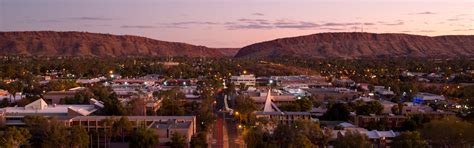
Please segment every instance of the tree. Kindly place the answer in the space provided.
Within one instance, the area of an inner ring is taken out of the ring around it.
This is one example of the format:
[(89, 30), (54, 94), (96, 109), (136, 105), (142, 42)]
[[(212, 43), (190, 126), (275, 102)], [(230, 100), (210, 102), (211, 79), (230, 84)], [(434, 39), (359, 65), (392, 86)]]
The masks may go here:
[(298, 104), (298, 105), (300, 109), (300, 111), (306, 112), (311, 111), (312, 107), (313, 109), (313, 104), (311, 100), (308, 99), (310, 98), (305, 97), (304, 98), (296, 100), (295, 103)]
[(141, 128), (137, 128), (133, 134), (132, 134), (130, 143), (130, 147), (149, 148), (155, 147), (155, 145), (159, 143), (159, 137), (153, 130), (149, 129)]
[[(47, 124), (46, 122), (46, 126), (42, 126), (45, 130), (45, 134), (42, 136), (43, 140), (41, 144), (41, 147), (59, 147), (64, 148), (62, 147), (67, 147), (67, 144), (71, 139), (68, 138), (69, 132), (62, 121), (60, 121), (54, 118), (51, 118)], [(37, 128), (39, 127), (35, 127), (33, 128)]]
[(250, 116), (253, 112), (257, 110), (257, 108), (256, 104), (251, 98), (247, 96), (240, 95), (235, 98), (235, 106), (234, 111), (239, 112), (240, 116), (238, 117), (242, 120), (243, 119), (247, 121), (249, 120)]
[(185, 98), (184, 94), (179, 91), (178, 88), (173, 88), (173, 89), (166, 91), (162, 91), (159, 98), (162, 99), (161, 106), (159, 110), (156, 112), (160, 115), (171, 116), (178, 116), (186, 114), (184, 108), (181, 103), (181, 99)]
[(356, 111), (357, 115), (364, 115), (377, 114), (377, 115), (381, 114), (384, 108), (380, 103), (381, 102), (375, 101), (369, 101), (371, 102), (364, 103), (361, 105), (356, 106)]
[(113, 123), (112, 127), (113, 135), (116, 136), (120, 136), (123, 143), (124, 141), (125, 143), (125, 135), (133, 130), (132, 124), (126, 116), (123, 116), (117, 121)]
[(69, 129), (70, 131), (69, 140), (70, 138), (70, 147), (75, 148), (87, 148), (90, 142), (89, 139), (89, 135), (87, 131), (83, 128), (79, 126), (74, 126)]
[(426, 123), (420, 131), (422, 137), (426, 139), (433, 147), (465, 147), (474, 144), (474, 128), (472, 124), (468, 122), (461, 120), (455, 117), (449, 117), (439, 120), (434, 120), (428, 123)]
[(392, 113), (397, 115), (401, 115), (403, 113), (403, 109), (404, 107), (403, 103), (398, 103), (398, 104), (393, 106), (391, 109)]
[(270, 141), (269, 137), (267, 137), (261, 126), (254, 126), (256, 127), (251, 127), (248, 129), (244, 129), (243, 136), (245, 142), (248, 148), (263, 148), (268, 147), (269, 139)]
[(14, 98), (10, 100), (10, 102), (14, 102), (14, 99), (16, 99), (16, 93), (18, 92), (22, 92), (23, 88), (23, 83), (19, 81), (16, 81), (9, 83), (7, 87), (7, 91), (11, 94), (10, 99), (12, 95), (13, 97)]
[(335, 103), (337, 104), (330, 105), (326, 113), (323, 115), (323, 119), (327, 120), (336, 121), (348, 121), (350, 112), (349, 109), (348, 105), (343, 103)]
[(0, 108), (8, 107), (9, 105), (10, 104), (8, 99), (5, 98), (1, 100), (0, 104)]
[(363, 148), (370, 147), (370, 143), (368, 138), (366, 135), (359, 133), (355, 131), (347, 131), (344, 136), (338, 137), (334, 142), (333, 146), (336, 148)]
[(5, 133), (0, 139), (0, 147), (12, 148), (16, 148), (21, 146), (24, 145), (28, 144), (28, 141), (31, 137), (31, 135), (27, 129), (25, 128), (8, 127), (5, 132)]
[(415, 131), (413, 132), (403, 132), (398, 136), (394, 138), (391, 144), (391, 147), (396, 148), (424, 148), (428, 147), (428, 145), (426, 141), (422, 139), (420, 133)]
[(199, 132), (197, 136), (193, 137), (192, 138), (190, 144), (192, 148), (204, 148), (208, 147), (208, 145), (206, 141), (207, 137), (206, 132)]
[(183, 107), (182, 108), (178, 100), (171, 99), (167, 98), (166, 98), (161, 102), (161, 106), (159, 110), (157, 111), (159, 115), (170, 116), (180, 116), (185, 114), (185, 111)]
[(185, 137), (177, 132), (176, 132), (172, 133), (172, 135), (170, 145), (171, 148), (184, 148), (186, 145), (186, 141)]
[[(47, 122), (48, 122), (46, 118), (41, 116), (25, 116), (24, 121), (28, 129), (32, 136), (31, 137), (30, 142), (33, 147), (40, 147), (43, 140), (43, 137), (47, 131), (46, 127), (45, 129)], [(38, 127), (42, 127), (43, 128), (38, 128)]]
[(125, 109), (120, 100), (118, 100), (117, 95), (111, 91), (108, 87), (100, 86), (95, 86), (91, 88), (91, 89), (95, 97), (104, 103), (104, 107), (102, 110), (102, 112), (106, 115), (115, 115), (120, 116), (129, 114), (128, 113), (126, 109)]
[(33, 147), (67, 147), (71, 139), (67, 137), (69, 137), (69, 129), (65, 126), (63, 122), (55, 118), (50, 119), (40, 116), (26, 116), (25, 119), (26, 126), (32, 135), (30, 141)]
[(402, 125), (402, 130), (404, 130), (413, 131), (422, 128), (425, 123), (429, 122), (429, 118), (427, 118), (420, 114), (416, 114), (408, 116), (408, 119), (403, 122)]

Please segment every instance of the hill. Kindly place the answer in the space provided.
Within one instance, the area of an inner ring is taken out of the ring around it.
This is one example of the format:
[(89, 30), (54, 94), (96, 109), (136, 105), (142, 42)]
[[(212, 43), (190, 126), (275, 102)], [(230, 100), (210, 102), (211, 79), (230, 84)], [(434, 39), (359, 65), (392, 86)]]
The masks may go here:
[(338, 58), (384, 57), (456, 57), (463, 56), (470, 57), (474, 56), (474, 35), (463, 36), (459, 35), (453, 36), (438, 36), (434, 37), (403, 34), (385, 34), (363, 33), (322, 33), (311, 35), (278, 39), (254, 44), (244, 47), (237, 53), (236, 57), (247, 58), (262, 58), (285, 57), (289, 56), (298, 57), (306, 57), (325, 58), (329, 57)]
[(166, 56), (213, 57), (234, 56), (236, 49), (224, 49), (210, 48), (202, 46), (197, 46), (184, 43), (170, 42), (156, 40), (143, 37), (124, 35), (116, 35), (80, 32), (64, 32), (42, 31), (34, 31), (30, 32), (0, 32), (0, 55), (44, 56), (87, 56), (100, 57), (109, 56), (113, 57), (126, 56)]

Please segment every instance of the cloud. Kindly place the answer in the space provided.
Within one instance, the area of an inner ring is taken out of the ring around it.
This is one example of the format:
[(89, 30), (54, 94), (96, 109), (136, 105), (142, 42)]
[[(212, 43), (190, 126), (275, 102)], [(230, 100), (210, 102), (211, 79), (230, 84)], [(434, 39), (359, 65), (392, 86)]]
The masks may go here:
[(434, 30), (419, 30), (418, 32), (428, 33), (435, 32)]
[(438, 13), (427, 11), (423, 12), (413, 13), (410, 13), (410, 15), (433, 15)]
[(111, 18), (101, 17), (88, 17), (82, 16), (84, 17), (72, 17), (67, 19), (75, 20), (90, 21), (104, 21), (115, 20)]
[(398, 21), (400, 22), (392, 23), (386, 23), (384, 22), (380, 23), (380, 24), (388, 26), (397, 26), (404, 25), (404, 22), (402, 21)]
[(453, 31), (459, 32), (462, 31), (474, 31), (474, 29), (454, 29)]
[(252, 13), (252, 15), (257, 16), (264, 16), (266, 14), (260, 13)]
[(122, 25), (121, 28), (126, 28), (141, 29), (149, 29), (156, 28), (156, 26), (144, 25)]
[(257, 19), (244, 18), (240, 19), (236, 20), (238, 21), (224, 23), (225, 27), (229, 29), (279, 29), (277, 28), (284, 29), (315, 29), (323, 27), (326, 27), (323, 29), (330, 30), (343, 30), (339, 28), (336, 27), (344, 27), (358, 25), (368, 25), (366, 26), (376, 25), (376, 23), (368, 22), (349, 22), (345, 23), (333, 22), (329, 22), (321, 24), (315, 23), (316, 22), (305, 21), (301, 21), (282, 19), (277, 20)]
[(202, 22), (198, 21), (186, 21), (182, 22), (175, 22), (170, 24), (173, 25), (216, 25), (221, 23), (206, 21)]
[(196, 26), (197, 25), (203, 26), (207, 26), (209, 29), (209, 26), (222, 24), (218, 22), (204, 21), (183, 21), (181, 22), (163, 23), (162, 23), (160, 27), (167, 28), (179, 28), (184, 29)]
[(321, 25), (311, 22), (306, 22), (303, 21), (299, 22), (276, 22), (272, 24), (277, 28), (285, 28), (302, 29), (309, 29), (314, 28), (322, 26)]
[(230, 30), (243, 29), (270, 29), (274, 27), (270, 25), (254, 24), (235, 24), (233, 25), (229, 25), (225, 27)]
[(347, 29), (339, 28), (332, 28), (322, 27), (324, 28), (319, 28), (323, 30), (337, 31), (342, 31)]
[[(380, 24), (384, 22), (326, 22), (321, 24), (309, 21), (303, 21), (284, 19), (279, 19), (273, 20), (258, 18), (259, 19), (251, 18), (242, 18), (232, 21), (223, 22), (201, 21), (187, 21), (167, 23), (162, 23), (160, 27), (173, 28), (179, 28), (184, 29), (194, 27), (198, 25), (208, 27), (208, 28), (212, 26), (217, 26), (225, 28), (229, 30), (246, 29), (306, 29), (313, 29), (336, 30), (345, 30), (340, 27), (349, 28), (347, 27), (361, 26), (374, 26)], [(402, 22), (395, 23), (384, 23), (384, 25), (400, 25), (405, 24)]]
[(26, 20), (20, 21), (18, 22), (29, 23), (58, 23), (62, 21), (55, 19), (28, 19)]

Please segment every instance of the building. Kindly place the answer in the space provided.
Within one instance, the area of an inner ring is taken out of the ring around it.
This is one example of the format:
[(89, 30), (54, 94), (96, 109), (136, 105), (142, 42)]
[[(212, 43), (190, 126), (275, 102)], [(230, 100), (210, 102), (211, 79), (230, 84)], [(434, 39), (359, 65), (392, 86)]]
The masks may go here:
[(366, 129), (362, 128), (346, 128), (343, 130), (334, 130), (332, 133), (332, 139), (335, 140), (340, 137), (346, 136), (345, 135), (349, 132), (355, 132), (364, 135), (366, 135), (370, 141), (372, 146), (370, 147), (384, 147), (389, 146), (393, 138), (394, 138), (400, 135), (400, 133), (392, 131), (393, 130), (385, 131), (380, 131), (374, 130), (370, 131)]
[(87, 116), (95, 112), (99, 108), (104, 106), (102, 105), (101, 107), (101, 103), (91, 99), (91, 105), (48, 105), (43, 99), (39, 99), (29, 104), (24, 107), (8, 107), (0, 109), (0, 116), (6, 125), (24, 125), (24, 116), (34, 116), (34, 115), (38, 116), (49, 117), (68, 118), (80, 116)]
[(435, 103), (439, 101), (444, 101), (447, 99), (443, 96), (429, 93), (421, 92), (419, 93), (418, 93), (414, 96), (413, 101), (414, 104), (422, 104), (431, 103)]
[[(277, 105), (295, 102), (297, 98), (293, 95), (289, 94), (283, 94), (271, 92), (272, 102), (273, 103)], [(268, 92), (251, 92), (247, 91), (247, 93), (253, 101), (259, 105), (259, 106), (263, 106), (267, 100)]]
[(305, 90), (305, 91), (319, 99), (323, 99), (325, 100), (329, 98), (336, 99), (351, 99), (356, 97), (360, 94), (355, 90), (347, 89), (348, 88), (335, 87), (332, 87), (328, 88), (312, 88)]
[(401, 127), (403, 122), (408, 118), (402, 115), (396, 115), (390, 114), (392, 115), (352, 115), (350, 119), (356, 126), (366, 128), (372, 125), (376, 124), (385, 123), (388, 129), (400, 128)]
[(264, 118), (275, 123), (284, 124), (290, 124), (297, 120), (311, 120), (311, 114), (308, 112), (284, 112), (279, 109), (277, 105), (272, 102), (273, 95), (272, 97), (271, 93), (271, 89), (269, 89), (267, 93), (266, 100), (263, 109), (263, 111), (259, 111), (255, 112), (256, 118)]
[[(154, 130), (159, 137), (159, 142), (164, 143), (169, 142), (171, 137), (174, 132), (178, 133), (181, 135), (185, 136), (186, 142), (189, 143), (192, 137), (196, 132), (196, 116), (125, 116), (132, 124), (133, 128), (146, 128)], [(65, 121), (68, 126), (79, 126), (83, 127), (88, 131), (92, 131), (100, 133), (113, 128), (109, 125), (106, 125), (103, 121), (107, 119), (118, 120), (122, 117), (106, 116), (78, 116), (65, 120)], [(101, 137), (94, 138), (93, 136), (94, 140), (99, 139), (99, 140), (91, 142), (96, 143), (101, 146), (105, 140), (100, 140)]]
[(256, 79), (254, 75), (252, 74), (249, 75), (232, 76), (231, 76), (230, 80), (234, 85), (239, 86), (242, 84), (244, 84), (246, 86), (255, 86), (256, 84)]
[(87, 88), (81, 87), (75, 87), (77, 88), (72, 88), (68, 90), (60, 91), (50, 91), (43, 95), (44, 101), (51, 104), (60, 104), (62, 101), (62, 99), (69, 98), (74, 98), (75, 95), (80, 92), (84, 91)]

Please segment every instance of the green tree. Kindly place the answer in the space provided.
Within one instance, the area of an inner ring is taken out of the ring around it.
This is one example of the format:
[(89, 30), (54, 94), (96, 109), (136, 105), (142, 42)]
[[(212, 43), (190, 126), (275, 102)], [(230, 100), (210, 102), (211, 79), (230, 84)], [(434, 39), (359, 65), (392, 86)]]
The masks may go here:
[[(43, 141), (41, 145), (41, 147), (59, 147), (64, 148), (62, 147), (67, 147), (67, 144), (71, 139), (68, 138), (69, 132), (63, 122), (58, 120), (54, 118), (53, 118), (49, 120), (49, 122), (45, 125), (47, 126), (42, 126), (46, 131), (44, 135), (43, 136)], [(33, 128), (37, 128), (39, 127), (35, 127)]]
[(249, 97), (240, 95), (235, 98), (235, 104), (234, 111), (239, 112), (240, 116), (239, 114), (240, 121), (241, 120), (249, 121), (250, 117), (253, 112), (257, 110), (257, 108), (256, 103)]
[(391, 147), (396, 148), (424, 148), (428, 147), (428, 145), (426, 141), (422, 139), (420, 133), (415, 131), (413, 132), (403, 132), (398, 136), (394, 138), (391, 144)]
[(254, 126), (256, 127), (251, 127), (248, 129), (244, 129), (243, 136), (245, 142), (248, 148), (263, 148), (267, 147), (267, 145), (268, 141), (265, 141), (265, 136), (265, 132), (263, 131), (261, 126)]
[(27, 129), (25, 128), (8, 127), (5, 132), (0, 139), (0, 147), (11, 148), (17, 148), (24, 145), (28, 144), (28, 141), (31, 137), (31, 135)]
[(87, 131), (82, 127), (78, 126), (74, 126), (69, 129), (70, 131), (69, 137), (70, 141), (70, 147), (75, 148), (87, 148), (90, 142), (89, 139), (89, 135)]
[(125, 135), (126, 135), (133, 130), (132, 124), (126, 116), (123, 116), (117, 121), (112, 124), (112, 128), (113, 134), (115, 137), (120, 137), (122, 142), (125, 142)]
[(192, 148), (204, 148), (208, 147), (208, 145), (206, 141), (207, 137), (207, 136), (206, 132), (200, 132), (196, 135), (198, 136), (192, 137), (190, 144)]
[(334, 141), (333, 146), (336, 148), (365, 148), (370, 147), (370, 143), (368, 138), (366, 135), (353, 131), (347, 131), (344, 136), (339, 137)]
[(437, 147), (468, 147), (474, 144), (474, 128), (472, 124), (468, 122), (459, 119), (455, 117), (448, 117), (441, 120), (434, 120), (428, 123), (426, 123), (420, 131), (422, 137), (426, 139), (432, 146)]
[(300, 111), (306, 112), (311, 111), (312, 107), (313, 109), (313, 104), (311, 100), (308, 99), (310, 98), (305, 97), (301, 99), (298, 99), (295, 101), (296, 105), (297, 103), (300, 109)]
[[(23, 87), (24, 87), (22, 82), (20, 81), (15, 81), (13, 82), (12, 82), (8, 84), (6, 90), (7, 88), (7, 91), (11, 94), (10, 99), (11, 98), (10, 102), (14, 102), (14, 100), (13, 99), (16, 99), (16, 93), (21, 92), (23, 91)], [(14, 97), (12, 98), (11, 97), (12, 95)]]
[(367, 115), (374, 114), (378, 115), (381, 114), (384, 108), (380, 103), (381, 102), (375, 101), (371, 101), (369, 102), (361, 104), (363, 105), (359, 105), (356, 107), (356, 111), (357, 115)]
[(328, 109), (323, 116), (323, 119), (327, 120), (336, 121), (348, 121), (350, 112), (348, 105), (343, 103), (335, 103), (337, 104), (330, 105)]
[(153, 130), (149, 129), (141, 128), (139, 128), (135, 130), (135, 131), (131, 136), (130, 147), (146, 148), (150, 148), (155, 147), (155, 145), (159, 143), (159, 137)]
[(170, 146), (172, 148), (182, 148), (186, 147), (186, 141), (185, 137), (177, 132), (174, 132), (173, 134), (172, 132)]

